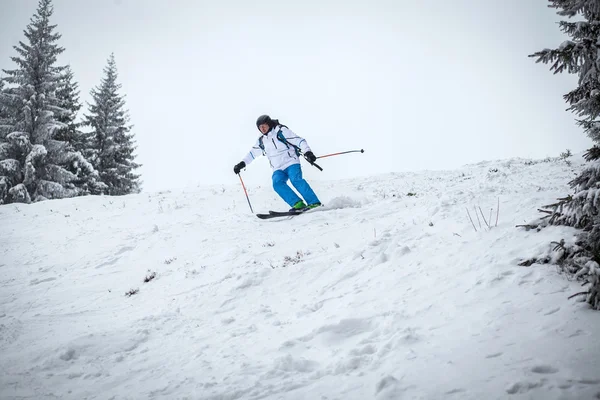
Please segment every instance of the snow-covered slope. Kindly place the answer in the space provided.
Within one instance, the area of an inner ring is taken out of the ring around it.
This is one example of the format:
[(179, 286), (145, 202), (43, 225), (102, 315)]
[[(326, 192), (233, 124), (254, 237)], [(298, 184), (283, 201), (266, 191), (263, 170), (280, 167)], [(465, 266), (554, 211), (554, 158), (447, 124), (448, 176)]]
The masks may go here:
[[(570, 167), (563, 162), (529, 162), (517, 159), (471, 165), (457, 170), (398, 173), (338, 182), (311, 182), (327, 207), (290, 219), (259, 220), (252, 215), (236, 177), (229, 186), (121, 197), (84, 198), (0, 207), (0, 398), (5, 399), (385, 399), (600, 399), (600, 314), (568, 296), (582, 290), (579, 283), (565, 279), (553, 265), (517, 266), (522, 259), (552, 251), (552, 240), (572, 240), (575, 230), (555, 226), (536, 232), (514, 227), (537, 218), (537, 209), (570, 192), (567, 183), (581, 167), (578, 157)], [(263, 187), (248, 187), (255, 212), (287, 207), (272, 193), (267, 176)], [(493, 228), (481, 229), (473, 208), (480, 207)], [(477, 233), (468, 218), (466, 208), (470, 210)], [(124, 294), (134, 288), (140, 291), (129, 297)], [(156, 278), (143, 283), (154, 272)]]

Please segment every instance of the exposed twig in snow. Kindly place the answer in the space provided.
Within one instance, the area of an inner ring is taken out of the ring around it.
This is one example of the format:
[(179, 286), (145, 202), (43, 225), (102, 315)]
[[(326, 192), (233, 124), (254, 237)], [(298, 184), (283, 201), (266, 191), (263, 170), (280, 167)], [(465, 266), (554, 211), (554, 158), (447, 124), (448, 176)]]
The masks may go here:
[(477, 208), (474, 206), (475, 213), (477, 217), (480, 228), (481, 229), (483, 229), (480, 221), (479, 215), (477, 213)]
[(525, 230), (536, 229), (538, 228), (538, 225), (534, 225), (526, 224), (524, 225), (517, 225), (514, 227), (523, 227), (527, 229)]
[(497, 210), (496, 221), (495, 225), (497, 228), (499, 213), (499, 198), (498, 196), (497, 206)]
[(473, 221), (470, 215), (468, 208), (466, 208), (467, 213), (470, 220), (472, 224), (475, 231), (476, 233), (477, 231), (477, 230)]
[(517, 264), (520, 266), (524, 266), (528, 267), (532, 265), (538, 261), (534, 258), (533, 259), (529, 259), (521, 262), (521, 263)]
[(481, 207), (479, 207), (479, 210), (481, 214), (482, 218), (483, 219), (485, 223), (488, 228), (491, 228), (486, 219), (485, 218), (485, 217), (482, 211)]

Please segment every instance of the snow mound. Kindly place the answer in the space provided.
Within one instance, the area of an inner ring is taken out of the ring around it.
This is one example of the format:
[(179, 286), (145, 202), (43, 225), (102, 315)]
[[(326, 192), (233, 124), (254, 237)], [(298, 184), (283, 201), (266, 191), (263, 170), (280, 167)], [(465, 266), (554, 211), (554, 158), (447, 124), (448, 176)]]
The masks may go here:
[(363, 204), (359, 201), (352, 198), (348, 196), (339, 196), (334, 198), (333, 198), (327, 202), (326, 207), (328, 209), (335, 209), (354, 208), (359, 208)]

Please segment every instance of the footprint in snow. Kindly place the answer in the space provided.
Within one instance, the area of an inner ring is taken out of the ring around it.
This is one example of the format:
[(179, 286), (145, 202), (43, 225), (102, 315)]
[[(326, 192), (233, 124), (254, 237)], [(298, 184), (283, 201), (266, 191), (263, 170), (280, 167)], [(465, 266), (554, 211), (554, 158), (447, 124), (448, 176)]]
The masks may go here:
[(76, 350), (72, 348), (69, 348), (59, 356), (60, 359), (64, 361), (68, 361), (73, 360), (78, 358), (78, 354)]
[(554, 308), (553, 308), (544, 312), (543, 310), (543, 315), (551, 315), (559, 311), (560, 309), (560, 307), (556, 307)]
[(246, 289), (251, 287), (254, 286), (258, 286), (263, 282), (259, 279), (247, 278), (246, 280), (236, 287), (235, 288), (235, 289), (240, 290)]
[(557, 373), (558, 371), (559, 370), (551, 366), (545, 365), (537, 365), (539, 366), (534, 366), (531, 370), (532, 372), (540, 374), (550, 374)]
[(0, 347), (4, 344), (10, 344), (16, 341), (23, 332), (23, 323), (18, 320), (18, 319), (4, 315), (0, 320)]
[(457, 388), (446, 392), (445, 394), (450, 395), (454, 394), (458, 394), (466, 392), (466, 390), (462, 388)]
[(356, 370), (361, 367), (366, 366), (371, 362), (370, 357), (366, 356), (354, 356), (337, 362), (333, 372), (334, 375), (344, 375)]
[(401, 398), (401, 393), (405, 391), (400, 385), (400, 380), (389, 374), (377, 382), (375, 390), (376, 400), (393, 400)]
[(495, 353), (487, 355), (485, 358), (489, 359), (491, 358), (495, 358), (500, 356), (503, 355), (503, 352), (497, 352), (499, 353)]
[(506, 391), (509, 394), (519, 394), (526, 393), (531, 390), (534, 389), (542, 387), (542, 382), (532, 382), (520, 381), (522, 382), (517, 382), (511, 385)]
[(134, 249), (134, 247), (130, 246), (126, 246), (118, 250), (115, 254), (116, 255), (120, 255), (124, 253), (128, 252)]
[(371, 321), (367, 319), (351, 318), (353, 319), (342, 319), (338, 324), (325, 325), (305, 336), (298, 339), (301, 341), (306, 342), (312, 340), (318, 335), (325, 335), (325, 340), (329, 343), (336, 343), (357, 335), (372, 331)]
[(389, 258), (385, 252), (383, 252), (379, 254), (375, 260), (375, 263), (378, 264), (382, 264), (387, 262), (388, 260), (389, 262)]
[(403, 330), (401, 337), (402, 342), (407, 343), (415, 343), (419, 341), (420, 341), (421, 337), (418, 333), (416, 329), (411, 327), (408, 327)]
[(408, 246), (404, 246), (400, 248), (396, 251), (396, 256), (403, 256), (410, 253), (411, 251), (411, 250)]
[(319, 363), (312, 360), (308, 360), (303, 358), (297, 359), (288, 354), (275, 360), (272, 370), (267, 373), (266, 376), (271, 378), (278, 377), (287, 375), (290, 373), (309, 373), (315, 371), (319, 367)]
[(53, 281), (57, 279), (56, 277), (49, 277), (51, 278), (39, 279), (41, 280), (35, 279), (33, 279), (30, 283), (30, 285), (37, 285), (42, 283), (49, 282)]
[(369, 355), (373, 354), (377, 352), (377, 349), (372, 345), (366, 345), (365, 347), (352, 349), (350, 352), (350, 355), (355, 356)]

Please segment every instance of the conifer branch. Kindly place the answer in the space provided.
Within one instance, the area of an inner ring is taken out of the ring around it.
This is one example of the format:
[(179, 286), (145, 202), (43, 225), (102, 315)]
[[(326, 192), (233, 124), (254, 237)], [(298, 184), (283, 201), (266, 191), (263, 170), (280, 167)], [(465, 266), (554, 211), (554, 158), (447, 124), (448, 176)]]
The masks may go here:
[(567, 298), (570, 299), (577, 296), (581, 295), (585, 295), (589, 294), (589, 291), (585, 291), (583, 292), (579, 292), (572, 295)]

